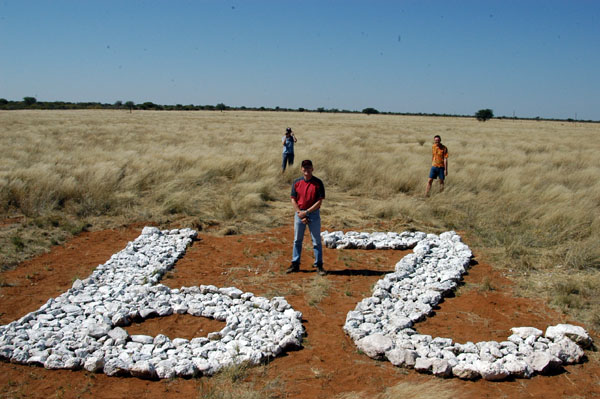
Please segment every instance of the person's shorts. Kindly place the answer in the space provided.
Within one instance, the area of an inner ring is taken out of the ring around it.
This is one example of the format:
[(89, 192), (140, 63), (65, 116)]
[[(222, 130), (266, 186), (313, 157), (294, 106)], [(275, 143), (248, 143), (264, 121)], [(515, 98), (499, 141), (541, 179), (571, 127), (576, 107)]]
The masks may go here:
[(429, 177), (429, 178), (434, 179), (438, 178), (443, 181), (445, 178), (445, 168), (443, 167), (438, 167), (432, 166), (430, 170)]

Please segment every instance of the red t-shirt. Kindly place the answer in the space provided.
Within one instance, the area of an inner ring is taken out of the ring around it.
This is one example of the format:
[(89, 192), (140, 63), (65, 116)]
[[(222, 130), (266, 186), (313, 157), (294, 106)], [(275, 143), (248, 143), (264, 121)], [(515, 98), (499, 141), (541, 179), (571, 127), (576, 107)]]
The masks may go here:
[(314, 176), (312, 176), (310, 180), (306, 181), (303, 176), (295, 180), (292, 185), (291, 198), (295, 198), (301, 211), (309, 208), (319, 200), (325, 198), (325, 191), (324, 186), (321, 180)]

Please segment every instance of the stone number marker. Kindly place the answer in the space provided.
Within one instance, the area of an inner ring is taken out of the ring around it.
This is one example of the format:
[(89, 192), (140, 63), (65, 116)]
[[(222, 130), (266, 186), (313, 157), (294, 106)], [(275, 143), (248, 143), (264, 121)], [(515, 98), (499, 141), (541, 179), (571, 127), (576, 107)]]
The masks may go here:
[(450, 231), (437, 235), (418, 232), (391, 233), (323, 232), (322, 236), (326, 246), (330, 248), (395, 249), (413, 248), (413, 253), (406, 256), (397, 263), (394, 272), (388, 274), (376, 283), (371, 297), (363, 299), (347, 316), (344, 331), (352, 338), (359, 349), (371, 358), (388, 360), (396, 366), (411, 367), (420, 372), (429, 372), (441, 377), (456, 377), (464, 379), (483, 378), (487, 380), (503, 380), (510, 376), (527, 379), (536, 373), (543, 374), (551, 372), (562, 365), (580, 362), (584, 356), (584, 349), (592, 345), (592, 340), (584, 329), (578, 326), (564, 324), (548, 327), (545, 333), (533, 327), (511, 328), (512, 334), (503, 342), (488, 341), (475, 343), (469, 342), (464, 344), (454, 343), (452, 339), (419, 334), (414, 328), (415, 323), (425, 318), (447, 293), (454, 290), (470, 264), (472, 253), (455, 232)]

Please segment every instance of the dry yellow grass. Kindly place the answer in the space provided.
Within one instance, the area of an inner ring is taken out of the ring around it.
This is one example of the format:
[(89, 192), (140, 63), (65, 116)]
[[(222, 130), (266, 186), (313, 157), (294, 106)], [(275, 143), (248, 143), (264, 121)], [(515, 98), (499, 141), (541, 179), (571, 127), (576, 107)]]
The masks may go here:
[[(407, 382), (400, 382), (395, 385), (385, 389), (383, 393), (373, 397), (376, 399), (449, 399), (459, 397), (459, 390), (453, 386), (451, 381), (437, 380), (435, 381), (428, 381), (423, 383)], [(368, 396), (363, 393), (350, 392), (352, 393), (346, 393), (336, 396), (336, 399), (363, 399), (372, 398), (372, 396)]]
[[(42, 247), (38, 232), (46, 232), (46, 245), (83, 229), (89, 223), (95, 228), (139, 221), (196, 227), (218, 226), (222, 232), (252, 232), (291, 222), (290, 183), (299, 174), (298, 165), (301, 159), (312, 158), (316, 175), (324, 181), (328, 195), (322, 211), (324, 229), (358, 229), (373, 221), (386, 221), (390, 229), (414, 228), (430, 231), (453, 229), (467, 232), (473, 245), (495, 265), (518, 279), (525, 294), (546, 293), (547, 301), (566, 310), (591, 327), (600, 328), (599, 284), (589, 287), (586, 282), (600, 280), (600, 189), (596, 139), (600, 133), (600, 124), (535, 121), (493, 120), (483, 123), (467, 118), (443, 118), (381, 115), (274, 112), (46, 111), (0, 111), (2, 157), (0, 161), (0, 218), (24, 215), (19, 224), (0, 227), (2, 265), (12, 264)], [(440, 194), (435, 183), (430, 199), (423, 198), (430, 161), (430, 148), (433, 134), (440, 134), (450, 153), (450, 165), (446, 191)], [(286, 126), (292, 126), (298, 137), (295, 168), (280, 175), (281, 139)], [(570, 276), (570, 285), (556, 285), (556, 276)]]

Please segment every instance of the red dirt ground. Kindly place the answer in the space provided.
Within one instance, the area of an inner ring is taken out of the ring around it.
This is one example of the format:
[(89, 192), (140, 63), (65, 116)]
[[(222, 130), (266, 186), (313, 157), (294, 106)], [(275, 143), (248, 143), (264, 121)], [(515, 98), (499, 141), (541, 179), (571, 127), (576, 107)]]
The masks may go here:
[[(218, 237), (202, 234), (161, 282), (173, 288), (205, 284), (232, 286), (264, 296), (283, 295), (295, 309), (301, 311), (306, 332), (303, 348), (276, 358), (248, 378), (259, 376), (259, 385), (276, 379), (279, 398), (333, 398), (354, 392), (356, 397), (372, 397), (399, 383), (422, 384), (438, 384), (458, 398), (567, 398), (600, 397), (600, 364), (596, 353), (589, 352), (590, 360), (582, 364), (568, 366), (556, 375), (500, 382), (445, 380), (392, 366), (389, 362), (374, 361), (359, 353), (353, 343), (342, 331), (346, 315), (362, 297), (370, 295), (371, 287), (386, 272), (392, 271), (395, 264), (407, 252), (391, 251), (336, 250), (325, 249), (324, 262), (329, 274), (321, 279), (312, 268), (312, 249), (306, 245), (300, 273), (286, 275), (283, 271), (288, 265), (291, 252), (292, 228), (288, 226), (260, 234)], [(456, 296), (445, 300), (431, 317), (415, 326), (420, 333), (452, 338), (457, 342), (506, 339), (512, 326), (533, 326), (543, 330), (549, 325), (573, 321), (561, 314), (549, 309), (540, 301), (515, 297), (512, 292), (512, 283), (484, 262), (471, 268)], [(0, 274), (0, 324), (6, 324), (38, 308), (49, 299), (67, 290), (75, 278), (82, 278), (140, 234), (141, 226), (124, 229), (84, 233), (50, 252)], [(149, 381), (132, 378), (109, 377), (84, 371), (52, 371), (41, 368), (0, 362), (0, 398), (26, 397), (97, 398), (139, 397), (143, 398), (182, 397), (199, 397), (199, 388), (216, 377)], [(164, 334), (172, 338), (202, 336), (222, 328), (223, 323), (193, 316), (172, 316), (148, 321), (128, 327), (129, 333)], [(329, 287), (318, 288), (327, 282)]]

